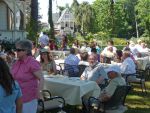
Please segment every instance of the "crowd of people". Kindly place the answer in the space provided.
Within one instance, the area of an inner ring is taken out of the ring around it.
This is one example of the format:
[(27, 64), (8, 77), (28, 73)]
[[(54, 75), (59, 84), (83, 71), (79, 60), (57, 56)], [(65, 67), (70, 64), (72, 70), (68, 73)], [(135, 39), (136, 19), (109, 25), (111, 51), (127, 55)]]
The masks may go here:
[[(38, 49), (34, 43), (28, 40), (21, 40), (15, 43), (16, 48), (15, 51), (1, 52), (0, 55), (0, 112), (9, 111), (6, 113), (36, 113), (37, 109), (37, 103), (39, 98), (43, 99), (41, 91), (42, 91), (44, 81), (43, 72), (47, 72), (47, 74), (57, 75), (57, 68), (54, 56), (51, 52), (51, 50), (58, 50), (57, 46), (51, 39), (50, 42), (45, 32), (42, 37), (39, 38), (40, 47)], [(105, 89), (105, 93), (103, 90), (99, 97), (103, 100), (108, 100), (113, 94), (118, 84), (119, 85), (124, 85), (126, 81), (122, 78), (121, 74), (132, 74), (136, 73), (136, 69), (137, 65), (136, 58), (138, 57), (142, 57), (143, 53), (150, 52), (150, 50), (147, 46), (145, 42), (139, 40), (137, 44), (136, 44), (131, 41), (126, 44), (128, 45), (122, 49), (124, 50), (118, 50), (114, 45), (113, 41), (109, 40), (107, 46), (103, 50), (98, 46), (96, 42), (92, 42), (90, 46), (86, 43), (81, 46), (77, 40), (70, 49), (70, 54), (64, 59), (64, 63), (70, 66), (73, 66), (73, 70), (77, 73), (76, 76), (81, 78), (81, 80), (88, 80), (95, 81), (98, 85), (103, 84), (105, 79), (111, 79), (111, 81)], [(67, 50), (67, 40), (66, 36), (63, 36), (60, 49), (61, 51)], [(103, 63), (112, 63), (116, 62), (120, 64), (119, 67), (116, 65), (112, 67), (109, 67), (108, 71), (104, 66)], [(135, 82), (139, 80), (134, 76), (128, 79)], [(78, 67), (83, 64), (86, 67), (82, 71), (82, 73)]]

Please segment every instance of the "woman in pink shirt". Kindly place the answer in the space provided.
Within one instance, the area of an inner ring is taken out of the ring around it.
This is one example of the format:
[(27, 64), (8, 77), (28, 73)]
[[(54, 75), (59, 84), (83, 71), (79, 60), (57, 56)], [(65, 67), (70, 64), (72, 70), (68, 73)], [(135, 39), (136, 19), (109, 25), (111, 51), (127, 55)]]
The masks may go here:
[(12, 71), (11, 69), (14, 78), (19, 84), (21, 88), (23, 94), (22, 98), (23, 104), (23, 113), (36, 113), (37, 109), (37, 100), (38, 98), (42, 98), (41, 91), (43, 87), (43, 80), (44, 80), (42, 75), (41, 68), (39, 62), (38, 62), (31, 56), (32, 44), (29, 40), (21, 40), (16, 43), (16, 51), (18, 60), (16, 62), (12, 67)]

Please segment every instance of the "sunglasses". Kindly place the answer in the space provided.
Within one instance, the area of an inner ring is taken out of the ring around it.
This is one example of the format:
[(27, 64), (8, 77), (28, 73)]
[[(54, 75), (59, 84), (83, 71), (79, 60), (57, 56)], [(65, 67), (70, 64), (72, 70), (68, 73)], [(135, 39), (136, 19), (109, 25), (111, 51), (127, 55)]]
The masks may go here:
[(16, 48), (15, 51), (19, 52), (24, 51), (26, 50), (24, 49)]

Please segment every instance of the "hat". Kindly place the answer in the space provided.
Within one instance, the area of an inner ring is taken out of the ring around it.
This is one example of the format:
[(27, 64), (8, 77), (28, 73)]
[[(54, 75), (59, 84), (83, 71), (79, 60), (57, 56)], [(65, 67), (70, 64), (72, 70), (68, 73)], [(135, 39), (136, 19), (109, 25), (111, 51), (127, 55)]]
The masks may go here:
[(49, 50), (44, 48), (40, 50), (40, 53), (44, 53), (47, 52), (48, 54)]
[(86, 48), (84, 48), (84, 47), (80, 49), (80, 53), (83, 53), (88, 52)]
[(121, 70), (119, 66), (117, 65), (112, 65), (114, 66), (110, 66), (106, 71), (108, 73), (112, 71), (114, 72), (121, 73)]

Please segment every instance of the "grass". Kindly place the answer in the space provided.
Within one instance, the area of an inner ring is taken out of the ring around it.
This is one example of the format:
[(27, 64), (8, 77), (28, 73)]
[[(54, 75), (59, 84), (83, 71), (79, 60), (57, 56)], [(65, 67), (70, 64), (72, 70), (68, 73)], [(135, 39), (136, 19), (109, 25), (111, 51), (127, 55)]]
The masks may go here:
[[(126, 99), (126, 103), (125, 104), (128, 108), (128, 110), (124, 113), (150, 113), (150, 80), (146, 82), (147, 92), (148, 93), (142, 93), (141, 88), (140, 89), (139, 85), (134, 85), (134, 89), (130, 92)], [(66, 106), (65, 109), (66, 112), (69, 113), (83, 113), (80, 111), (82, 110), (74, 106)], [(54, 112), (52, 113), (56, 113), (58, 112)]]
[(147, 83), (146, 81), (147, 92), (146, 94), (141, 92), (141, 89), (137, 86), (135, 87), (133, 91), (131, 91), (131, 93), (127, 96), (126, 103), (127, 107), (128, 105), (128, 110), (124, 113), (150, 113), (150, 81), (148, 81)]

